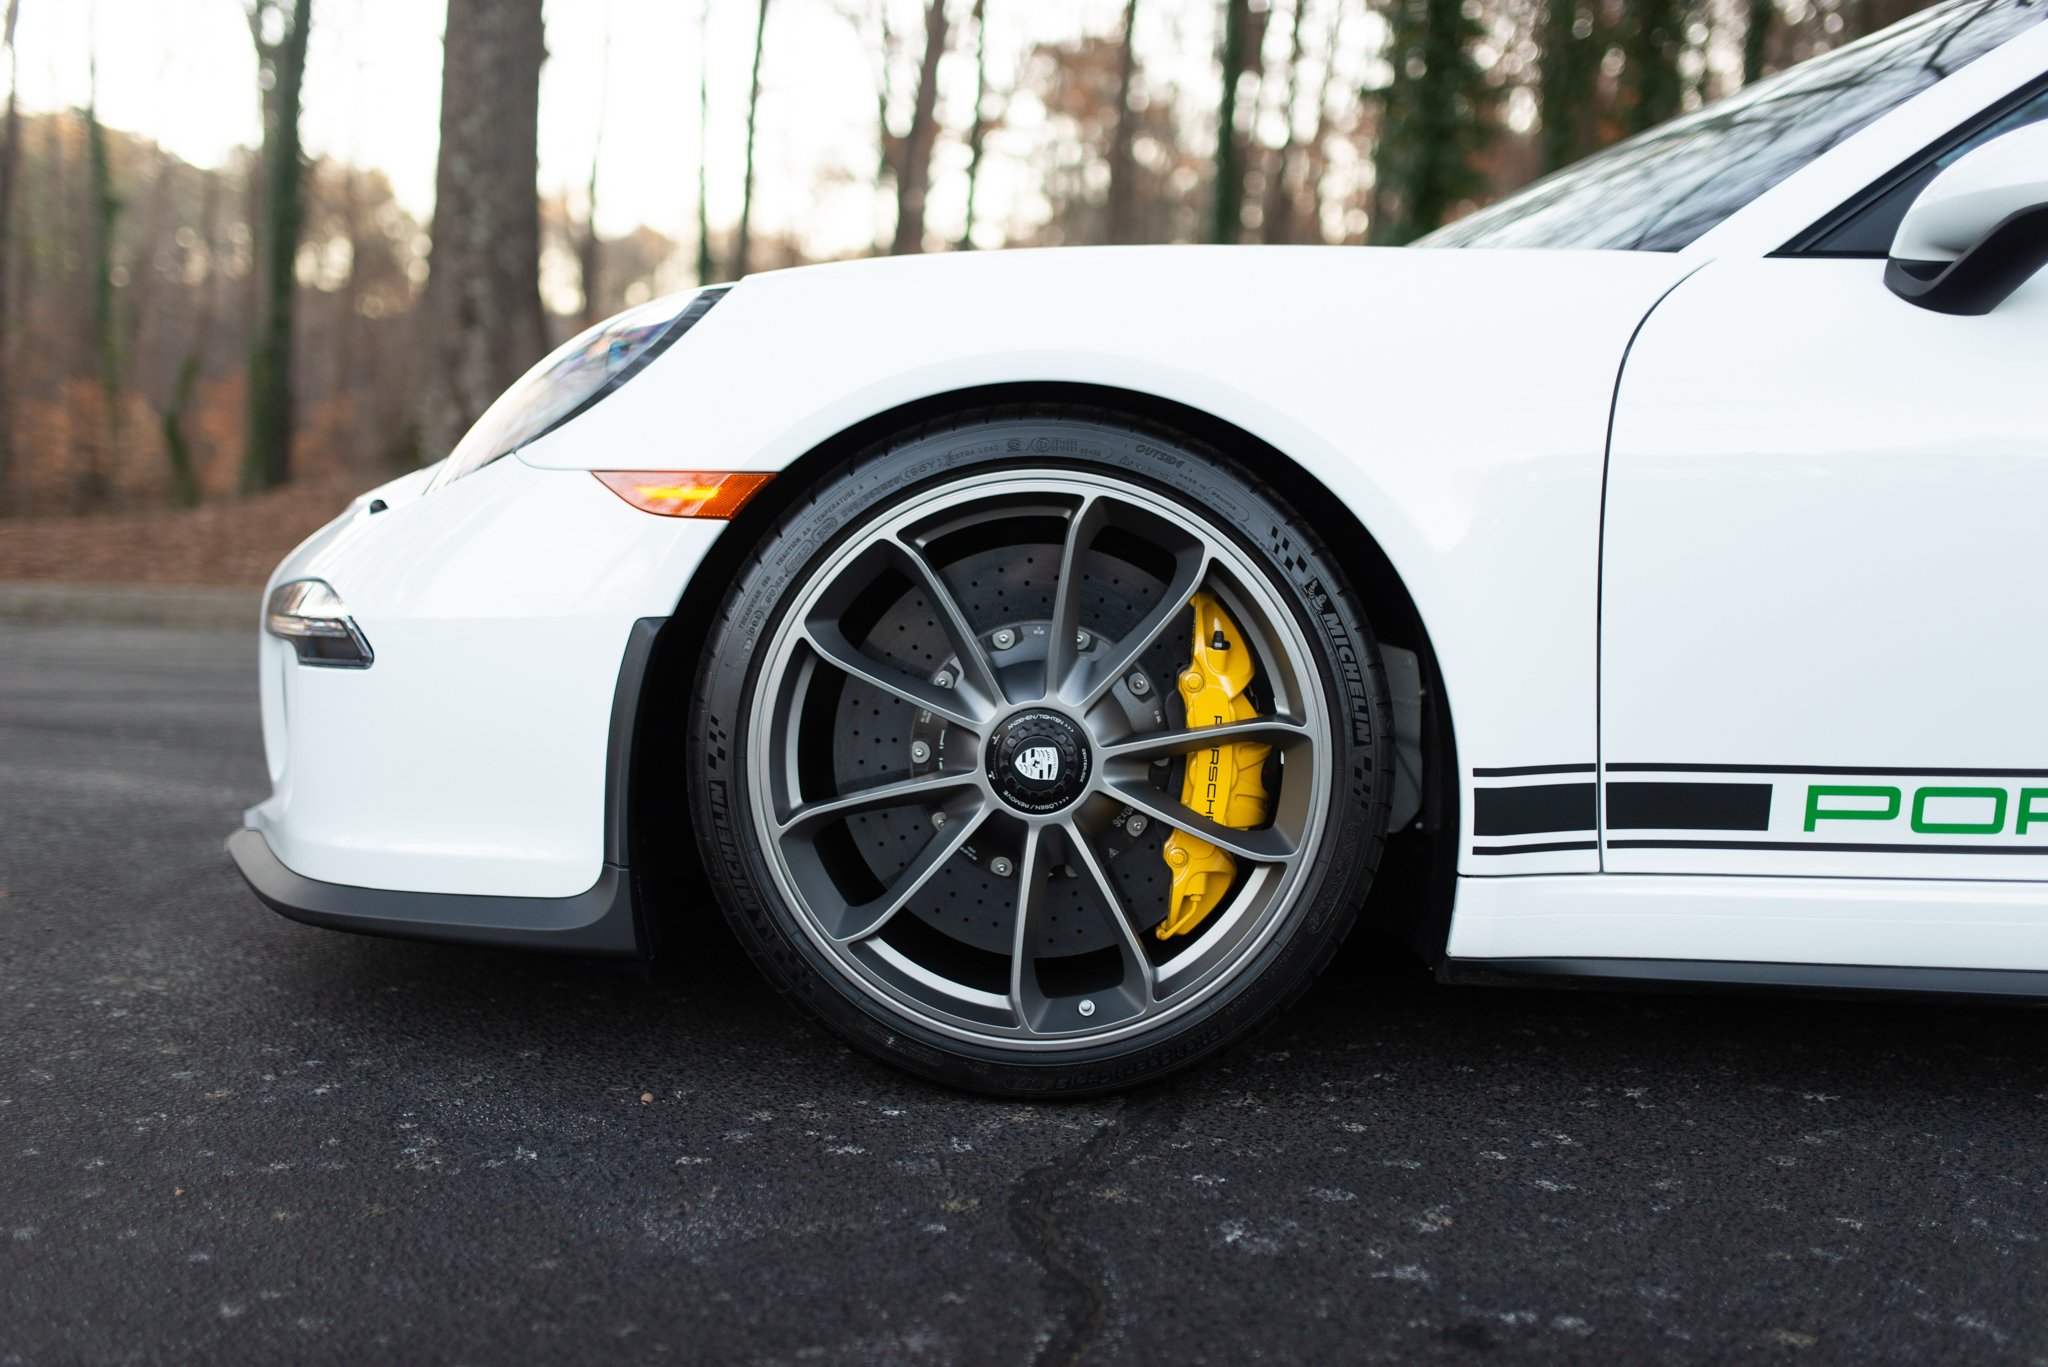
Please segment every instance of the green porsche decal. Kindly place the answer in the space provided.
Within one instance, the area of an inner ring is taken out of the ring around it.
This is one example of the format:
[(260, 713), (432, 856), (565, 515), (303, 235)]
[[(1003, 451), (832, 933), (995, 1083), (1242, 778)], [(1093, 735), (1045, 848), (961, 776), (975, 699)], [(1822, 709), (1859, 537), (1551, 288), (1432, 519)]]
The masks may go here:
[[(2003, 787), (1959, 786), (1930, 786), (1914, 789), (1909, 807), (1903, 789), (1894, 786), (1818, 784), (1807, 788), (1804, 831), (1813, 833), (1821, 821), (1895, 821), (1906, 811), (1911, 829), (1916, 833), (1989, 836), (2005, 833), (2009, 809), (2013, 814), (2012, 834), (2025, 835), (2031, 827), (2048, 825), (2048, 788), (2022, 788), (2015, 794)], [(1947, 804), (1948, 820), (1932, 820), (1927, 809), (1931, 801)], [(1957, 820), (1956, 804), (1967, 804), (1968, 818)]]

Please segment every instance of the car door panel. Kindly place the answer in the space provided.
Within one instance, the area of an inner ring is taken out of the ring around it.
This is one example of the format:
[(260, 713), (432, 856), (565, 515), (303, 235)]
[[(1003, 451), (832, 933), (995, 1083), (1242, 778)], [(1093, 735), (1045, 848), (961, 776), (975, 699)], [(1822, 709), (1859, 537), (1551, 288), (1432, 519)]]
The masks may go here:
[(1617, 396), (1603, 532), (1601, 711), (1604, 869), (1614, 872), (2048, 881), (2048, 734), (2044, 511), (2048, 513), (2048, 273), (1983, 317), (1950, 317), (1910, 306), (1881, 285), (1882, 261), (1765, 258), (1714, 261), (1683, 282), (1647, 319), (1628, 357)]

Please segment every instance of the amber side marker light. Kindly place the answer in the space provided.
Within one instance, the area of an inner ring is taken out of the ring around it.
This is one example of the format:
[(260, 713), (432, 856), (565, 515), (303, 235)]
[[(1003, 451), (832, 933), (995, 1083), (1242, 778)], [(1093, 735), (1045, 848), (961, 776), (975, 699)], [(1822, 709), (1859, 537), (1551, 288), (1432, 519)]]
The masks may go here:
[(658, 471), (597, 471), (594, 476), (609, 489), (634, 507), (656, 515), (727, 520), (735, 516), (774, 476), (762, 473)]

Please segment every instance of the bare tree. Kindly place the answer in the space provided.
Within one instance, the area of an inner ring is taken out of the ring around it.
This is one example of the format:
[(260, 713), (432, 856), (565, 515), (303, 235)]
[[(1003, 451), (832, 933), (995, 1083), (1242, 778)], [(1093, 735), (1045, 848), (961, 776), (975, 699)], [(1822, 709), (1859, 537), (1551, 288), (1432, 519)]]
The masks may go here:
[(922, 252), (931, 155), (936, 138), (936, 110), (939, 66), (947, 46), (949, 23), (946, 0), (927, 0), (925, 15), (925, 41), (909, 131), (902, 144), (902, 157), (897, 176), (898, 208), (892, 255)]
[(20, 130), (16, 96), (19, 66), (15, 38), (21, 0), (8, 0), (0, 43), (6, 49), (9, 66), (9, 81), (4, 126), (0, 126), (0, 517), (12, 512), (13, 458), (11, 408), (12, 377), (11, 348), (13, 321), (9, 287), (13, 271), (14, 192), (19, 156)]
[(422, 439), (429, 459), (445, 454), (491, 402), (547, 350), (547, 332), (538, 288), (539, 216), (536, 190), (538, 86), (546, 53), (541, 0), (448, 0), (436, 197), (427, 289), (422, 303), (428, 362), (420, 415)]
[(1770, 41), (1776, 15), (1774, 0), (1746, 0), (1746, 24), (1743, 43), (1743, 81), (1745, 85), (1760, 79), (1766, 73)]
[(171, 472), (173, 493), (177, 501), (189, 507), (199, 502), (200, 488), (197, 469), (184, 421), (204, 366), (206, 348), (211, 334), (219, 291), (216, 283), (215, 244), (218, 239), (218, 208), (222, 177), (205, 177), (198, 240), (202, 273), (197, 283), (198, 301), (187, 349), (176, 375), (170, 399), (161, 415), (161, 431)]
[(249, 0), (248, 16), (263, 72), (267, 75), (262, 204), (258, 233), (260, 296), (257, 330), (249, 356), (249, 401), (242, 481), (244, 492), (281, 485), (289, 477), (293, 414), (292, 345), (297, 252), (304, 214), (299, 120), (312, 0), (292, 0), (288, 28), (273, 37), (270, 29), (284, 17), (284, 0)]
[(709, 28), (710, 0), (703, 0), (699, 25), (700, 59), (698, 81), (699, 136), (697, 154), (697, 245), (696, 278), (700, 286), (709, 284), (715, 271), (711, 248), (708, 202), (709, 124)]
[(972, 16), (976, 32), (976, 68), (974, 102), (968, 138), (969, 162), (967, 172), (966, 195), (963, 230), (958, 245), (962, 250), (972, 250), (978, 184), (984, 154), (987, 122), (984, 108), (987, 97), (986, 65), (987, 61), (986, 26), (986, 0), (975, 0)]
[(1301, 75), (1304, 62), (1306, 33), (1305, 23), (1310, 0), (1293, 0), (1291, 45), (1281, 113), (1282, 141), (1273, 154), (1262, 213), (1261, 229), (1263, 240), (1269, 243), (1285, 243), (1294, 240), (1294, 197), (1297, 181), (1298, 148), (1295, 133), (1295, 123), (1301, 90)]
[(747, 108), (742, 203), (737, 227), (732, 278), (737, 279), (746, 275), (751, 244), (751, 220), (755, 167), (757, 120), (761, 91), (761, 72), (766, 23), (770, 0), (758, 0), (757, 20)]
[(1598, 143), (1593, 125), (1599, 94), (1600, 68), (1606, 48), (1605, 35), (1600, 32), (1600, 6), (1577, 0), (1555, 0), (1544, 9), (1537, 37), (1540, 64), (1537, 95), (1540, 124), (1539, 147), (1541, 169), (1546, 172), (1568, 165), (1591, 150)]
[(90, 195), (91, 334), (102, 406), (102, 426), (98, 441), (88, 447), (88, 457), (79, 467), (75, 494), (81, 510), (104, 500), (108, 492), (111, 465), (118, 451), (120, 433), (121, 351), (114, 313), (112, 241), (121, 204), (113, 189), (105, 131), (97, 116), (97, 52), (88, 54), (88, 101), (83, 113), (86, 125)]
[(1244, 175), (1240, 157), (1239, 138), (1236, 113), (1238, 84), (1248, 59), (1249, 0), (1224, 0), (1223, 30), (1221, 48), (1221, 81), (1212, 212), (1211, 240), (1218, 243), (1236, 242), (1240, 232)]
[(608, 13), (603, 41), (597, 126), (586, 189), (586, 212), (578, 243), (579, 284), (581, 297), (580, 327), (592, 327), (603, 315), (600, 311), (600, 293), (602, 261), (602, 244), (596, 224), (599, 173), (608, 104), (611, 39)]
[(1134, 240), (1137, 188), (1134, 149), (1137, 118), (1132, 106), (1136, 73), (1135, 32), (1138, 0), (1126, 0), (1120, 45), (1115, 117), (1108, 156), (1109, 179), (1105, 207), (1105, 237), (1110, 243), (1123, 244)]

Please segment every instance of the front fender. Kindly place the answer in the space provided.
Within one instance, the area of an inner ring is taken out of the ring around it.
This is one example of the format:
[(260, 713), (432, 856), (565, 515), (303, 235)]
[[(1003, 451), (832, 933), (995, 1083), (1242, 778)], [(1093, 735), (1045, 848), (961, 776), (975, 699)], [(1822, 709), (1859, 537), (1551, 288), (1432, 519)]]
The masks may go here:
[[(901, 406), (980, 386), (1056, 381), (1124, 389), (1202, 410), (1282, 453), (1354, 511), (1401, 576), (1438, 653), (1466, 770), (1463, 830), (1473, 831), (1472, 770), (1594, 763), (1600, 488), (1613, 391), (1630, 335), (1652, 306), (1694, 263), (1653, 253), (1181, 247), (968, 253), (839, 264), (750, 277), (636, 382), (520, 454), (536, 467), (780, 470), (845, 430)], [(1463, 858), (1470, 873), (1597, 869), (1596, 850)]]

